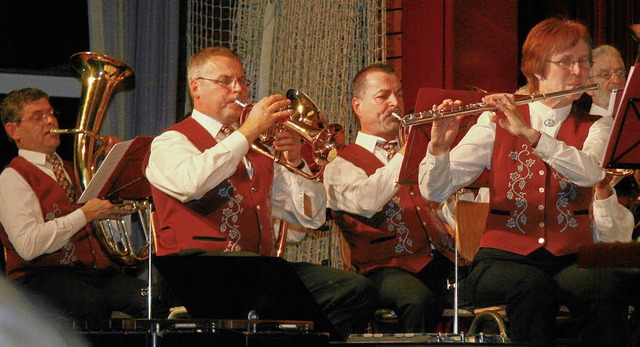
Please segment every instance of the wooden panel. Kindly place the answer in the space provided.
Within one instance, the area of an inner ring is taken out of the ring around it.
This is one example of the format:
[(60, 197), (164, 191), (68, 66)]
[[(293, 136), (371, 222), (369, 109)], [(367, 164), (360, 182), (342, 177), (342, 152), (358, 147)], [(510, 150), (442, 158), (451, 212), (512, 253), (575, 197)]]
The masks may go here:
[(387, 34), (392, 34), (401, 32), (402, 26), (401, 28), (402, 20), (402, 12), (401, 8), (396, 10), (387, 10), (386, 15), (386, 28)]
[(450, 23), (453, 28), (453, 61), (446, 61), (453, 67), (452, 71), (453, 89), (463, 90), (471, 85), (495, 92), (513, 92), (517, 89), (518, 67), (518, 31), (517, 4), (512, 0), (479, 0), (473, 1), (455, 0), (453, 11), (453, 23)]
[(402, 9), (402, 0), (387, 0), (386, 3), (387, 10), (388, 9)]
[(402, 58), (391, 58), (387, 60), (387, 62), (390, 66), (394, 67), (397, 76), (402, 80), (403, 75), (402, 66)]
[(403, 0), (402, 36), (403, 56), (403, 83), (405, 102), (405, 109), (412, 109), (415, 104), (418, 89), (422, 87), (434, 87), (441, 88), (443, 81), (443, 69), (444, 65), (442, 48), (444, 32), (443, 27), (443, 13), (444, 0), (433, 0), (429, 1), (415, 0)]
[(392, 35), (388, 35), (387, 38), (387, 57), (401, 57), (402, 55), (402, 34), (394, 34)]

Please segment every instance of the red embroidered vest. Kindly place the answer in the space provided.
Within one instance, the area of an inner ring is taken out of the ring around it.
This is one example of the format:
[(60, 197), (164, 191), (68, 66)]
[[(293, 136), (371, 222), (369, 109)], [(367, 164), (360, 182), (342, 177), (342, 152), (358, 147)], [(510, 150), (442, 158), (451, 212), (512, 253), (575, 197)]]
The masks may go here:
[[(491, 192), (489, 213), (487, 225), (479, 246), (499, 249), (523, 255), (527, 255), (539, 248), (544, 247), (553, 254), (559, 256), (576, 253), (580, 244), (592, 243), (591, 223), (589, 211), (592, 189), (578, 187), (557, 172), (537, 156), (533, 154), (533, 148), (525, 141), (509, 134), (501, 128), (497, 127), (494, 145), (491, 170), (489, 171)], [(599, 117), (583, 114), (575, 108), (561, 126), (556, 138), (571, 146), (581, 149), (591, 126)], [(525, 105), (518, 108), (525, 120), (529, 121), (529, 107)]]
[[(31, 260), (27, 261), (20, 257), (9, 240), (4, 228), (0, 227), (0, 238), (5, 248), (6, 268), (7, 279), (12, 280), (24, 276), (28, 269), (47, 266), (64, 266), (77, 265), (98, 268), (105, 268), (111, 265), (107, 257), (102, 250), (99, 243), (92, 233), (91, 227), (88, 223), (84, 228), (80, 230), (71, 238), (67, 244), (60, 249), (50, 254), (45, 254)], [(46, 174), (22, 157), (18, 156), (14, 158), (8, 166), (16, 170), (29, 184), (38, 198), (45, 222), (68, 214), (74, 211), (76, 207), (70, 203), (63, 188), (59, 185), (57, 181)]]
[[(182, 251), (249, 251), (269, 256), (274, 254), (274, 239), (270, 202), (273, 177), (273, 162), (268, 158), (251, 151), (246, 155), (254, 168), (253, 179), (249, 178), (245, 167), (241, 161), (234, 174), (198, 200), (183, 203), (151, 186), (152, 194), (159, 224), (156, 228), (156, 254), (160, 256), (178, 254)], [(216, 140), (199, 124), (193, 118), (188, 118), (168, 129), (177, 131), (183, 134), (202, 152), (216, 145)]]
[[(415, 273), (421, 270), (431, 261), (433, 257), (428, 229), (440, 227), (436, 232), (447, 233), (446, 229), (439, 223), (433, 223), (433, 218), (437, 218), (434, 208), (427, 208), (427, 204), (415, 186), (407, 186), (403, 185), (392, 199), (386, 204), (382, 210), (370, 218), (360, 216), (340, 211), (333, 211), (334, 219), (341, 229), (351, 248), (351, 255), (353, 264), (359, 267), (359, 271), (365, 271), (382, 266), (396, 266)], [(350, 144), (343, 150), (339, 152), (339, 156), (361, 168), (370, 176), (383, 165), (371, 152), (356, 144)], [(442, 248), (453, 250), (453, 239), (441, 238), (442, 245), (435, 245), (438, 250)], [(454, 260), (453, 255), (448, 252), (444, 254)]]

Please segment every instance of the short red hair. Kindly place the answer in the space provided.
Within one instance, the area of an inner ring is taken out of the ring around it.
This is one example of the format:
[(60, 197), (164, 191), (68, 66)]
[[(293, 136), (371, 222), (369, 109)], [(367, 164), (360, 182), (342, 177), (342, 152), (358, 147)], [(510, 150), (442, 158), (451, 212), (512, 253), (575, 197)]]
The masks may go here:
[(539, 23), (533, 28), (529, 32), (522, 48), (522, 55), (521, 70), (527, 79), (530, 93), (535, 94), (539, 93), (539, 82), (535, 75), (544, 75), (546, 61), (553, 55), (572, 48), (582, 40), (587, 44), (589, 51), (589, 59), (592, 60), (592, 40), (587, 28), (584, 24), (573, 20), (554, 18), (549, 18)]

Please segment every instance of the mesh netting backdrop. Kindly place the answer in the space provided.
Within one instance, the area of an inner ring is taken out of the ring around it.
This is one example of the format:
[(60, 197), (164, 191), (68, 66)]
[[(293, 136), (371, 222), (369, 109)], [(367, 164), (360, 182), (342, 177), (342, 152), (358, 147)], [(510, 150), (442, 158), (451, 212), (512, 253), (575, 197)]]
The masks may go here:
[[(227, 46), (239, 54), (243, 61), (248, 79), (253, 81), (250, 92), (253, 100), (275, 93), (285, 94), (288, 89), (297, 89), (305, 93), (317, 104), (327, 121), (341, 123), (345, 129), (348, 143), (355, 139), (357, 124), (351, 110), (350, 84), (357, 71), (368, 64), (386, 59), (385, 0), (190, 0), (188, 4), (187, 51), (189, 55), (207, 46), (216, 45)], [(287, 246), (285, 256), (289, 260), (318, 263), (329, 260), (332, 266), (347, 269), (350, 265), (340, 230), (329, 221), (322, 231), (309, 231), (303, 240)]]
[(298, 89), (313, 99), (328, 121), (341, 123), (346, 130), (348, 143), (356, 133), (356, 123), (350, 107), (350, 82), (358, 70), (371, 63), (385, 60), (385, 0), (189, 0), (187, 21), (188, 55), (210, 45), (221, 45), (229, 47), (240, 55), (244, 63), (247, 77), (254, 82), (250, 91), (253, 99), (276, 93), (284, 94), (288, 89)]

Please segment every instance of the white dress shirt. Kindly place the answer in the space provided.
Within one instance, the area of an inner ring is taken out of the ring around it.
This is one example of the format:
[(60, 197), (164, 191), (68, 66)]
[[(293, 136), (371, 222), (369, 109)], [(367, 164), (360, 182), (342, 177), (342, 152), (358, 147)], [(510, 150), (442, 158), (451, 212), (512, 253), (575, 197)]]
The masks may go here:
[(610, 116), (612, 115), (610, 111), (609, 110), (599, 106), (595, 104), (592, 104), (590, 109), (589, 114), (594, 115), (606, 116)]
[[(531, 126), (542, 133), (533, 153), (575, 184), (582, 187), (592, 187), (605, 177), (601, 164), (611, 131), (612, 117), (602, 117), (591, 126), (581, 151), (555, 138), (560, 127), (571, 111), (571, 105), (553, 110), (540, 102), (529, 103)], [(490, 170), (493, 147), (496, 131), (496, 124), (489, 119), (490, 112), (485, 112), (479, 118), (477, 122), (468, 132), (458, 145), (449, 151), (438, 156), (434, 156), (427, 152), (419, 167), (419, 185), (422, 195), (428, 200), (443, 201), (459, 189), (467, 186), (475, 180), (486, 167)]]
[[(254, 169), (245, 157), (250, 147), (246, 138), (238, 130), (225, 138), (221, 130), (222, 124), (194, 109), (191, 117), (206, 129), (218, 141), (217, 145), (202, 152), (182, 134), (176, 131), (167, 131), (156, 137), (151, 144), (151, 153), (145, 173), (150, 183), (160, 190), (182, 202), (186, 202), (199, 199), (234, 173), (240, 160), (244, 162), (250, 176)], [(281, 219), (310, 228), (318, 228), (324, 223), (326, 211), (326, 195), (322, 184), (292, 173), (283, 166), (274, 164), (274, 177), (271, 197), (272, 217)], [(308, 217), (305, 213), (305, 196), (310, 200), (312, 212)]]
[(599, 242), (630, 242), (631, 240), (634, 227), (634, 217), (630, 210), (619, 203), (615, 189), (612, 195), (605, 199), (597, 200), (594, 195), (593, 208), (594, 225), (595, 229), (594, 236), (594, 241)]
[(386, 141), (379, 137), (358, 132), (355, 142), (376, 156), (385, 165), (377, 170), (371, 176), (367, 176), (364, 170), (339, 156), (330, 163), (326, 165), (324, 173), (324, 184), (327, 191), (327, 207), (369, 218), (381, 210), (384, 206), (397, 192), (400, 188), (398, 182), (402, 163), (404, 156), (397, 153), (391, 160), (387, 160), (387, 151), (375, 145), (379, 141)]
[[(41, 255), (54, 252), (62, 247), (81, 229), (85, 226), (87, 222), (84, 213), (78, 209), (65, 216), (59, 217), (45, 222), (38, 198), (32, 188), (18, 172), (11, 168), (6, 168), (0, 175), (0, 220), (7, 234), (10, 241), (20, 256), (27, 261), (31, 260)], [(18, 154), (44, 172), (55, 180), (55, 176), (52, 169), (52, 165), (46, 162), (46, 154), (20, 149)]]

